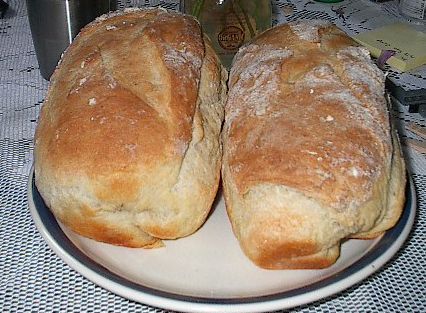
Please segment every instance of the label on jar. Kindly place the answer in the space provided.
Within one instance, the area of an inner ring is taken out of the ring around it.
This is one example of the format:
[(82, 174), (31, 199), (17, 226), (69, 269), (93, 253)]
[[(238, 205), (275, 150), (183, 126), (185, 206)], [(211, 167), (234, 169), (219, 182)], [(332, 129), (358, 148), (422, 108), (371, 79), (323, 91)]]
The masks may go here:
[(426, 0), (401, 0), (400, 3), (400, 7), (401, 13), (402, 13), (408, 16), (419, 19), (425, 19), (426, 4)]
[(236, 26), (232, 25), (227, 25), (223, 30), (218, 33), (217, 38), (219, 45), (225, 50), (234, 51), (236, 50), (243, 44), (245, 35), (243, 30), (240, 28)]

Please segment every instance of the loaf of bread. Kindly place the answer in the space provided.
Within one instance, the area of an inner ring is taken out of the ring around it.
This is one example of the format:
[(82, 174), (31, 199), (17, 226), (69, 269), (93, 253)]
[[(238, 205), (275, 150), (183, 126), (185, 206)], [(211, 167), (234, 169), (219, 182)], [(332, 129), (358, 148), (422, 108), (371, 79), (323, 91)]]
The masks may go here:
[(240, 49), (234, 60), (230, 75), (228, 98), (225, 107), (225, 120), (223, 134), (223, 147), (224, 153), (222, 171), (225, 201), (234, 232), (245, 254), (258, 266), (269, 269), (324, 268), (334, 263), (339, 255), (341, 241), (346, 238), (370, 238), (379, 235), (396, 223), (403, 209), (406, 182), (405, 167), (397, 137), (391, 126), (387, 105), (384, 95), (384, 75), (372, 62), (367, 50), (358, 46), (337, 27), (320, 21), (290, 23), (276, 27), (262, 34), (250, 44)]
[(198, 229), (206, 219), (217, 191), (220, 175), (221, 154), (220, 131), (223, 118), (223, 103), (225, 98), (227, 73), (221, 65), (211, 46), (203, 36), (199, 23), (191, 17), (158, 9), (129, 9), (100, 17), (83, 29), (65, 53), (53, 76), (42, 110), (35, 136), (35, 177), (36, 185), (47, 205), (62, 223), (81, 235), (103, 242), (131, 247), (156, 247), (162, 244), (161, 239), (173, 239), (189, 235)]

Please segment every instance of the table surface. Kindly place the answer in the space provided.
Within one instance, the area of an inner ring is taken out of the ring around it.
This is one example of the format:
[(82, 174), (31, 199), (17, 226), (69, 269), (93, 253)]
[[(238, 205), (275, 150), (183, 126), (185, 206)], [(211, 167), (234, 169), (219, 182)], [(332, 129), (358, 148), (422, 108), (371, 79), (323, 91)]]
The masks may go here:
[[(38, 232), (29, 213), (26, 192), (27, 182), (33, 159), (33, 135), (48, 84), (40, 75), (32, 41), (24, 1), (8, 1), (11, 8), (0, 22), (0, 226), (0, 312), (166, 312), (160, 309), (133, 302), (109, 292), (89, 281), (69, 267), (51, 251)], [(414, 181), (418, 199), (418, 211), (415, 224), (409, 238), (398, 254), (381, 269), (362, 282), (338, 294), (310, 304), (295, 308), (293, 312), (426, 312), (426, 290), (424, 280), (426, 276), (426, 157), (403, 144), (405, 156), (410, 173)], [(381, 5), (367, 1), (344, 1), (335, 5), (322, 4), (311, 1), (273, 1), (274, 24), (304, 18), (328, 19), (337, 24), (350, 34), (380, 26), (399, 18), (394, 1)], [(391, 113), (400, 131), (400, 136), (403, 143), (410, 139), (420, 139), (406, 129), (407, 123), (413, 122), (422, 127), (426, 127), (426, 122), (418, 113), (408, 113), (407, 107), (394, 103)], [(403, 74), (390, 69), (390, 76), (405, 89), (426, 88), (425, 67)], [(178, 9), (178, 1), (122, 1), (119, 6), (160, 5), (172, 9)], [(338, 7), (343, 10), (343, 17), (335, 14)]]

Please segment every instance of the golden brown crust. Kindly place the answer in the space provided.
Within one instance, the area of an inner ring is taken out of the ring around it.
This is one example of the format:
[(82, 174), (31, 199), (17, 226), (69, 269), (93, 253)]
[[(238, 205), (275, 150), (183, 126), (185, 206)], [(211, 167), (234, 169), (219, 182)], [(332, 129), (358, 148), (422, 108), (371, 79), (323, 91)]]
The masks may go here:
[[(383, 77), (371, 63), (365, 62), (367, 57), (362, 50), (344, 51), (348, 46), (330, 51), (329, 36), (325, 40), (326, 51), (322, 46), (322, 38), (316, 42), (307, 42), (299, 39), (289, 26), (283, 26), (264, 34), (251, 46), (240, 52), (232, 70), (229, 99), (226, 110), (228, 115), (238, 112), (238, 118), (227, 124), (230, 151), (228, 155), (228, 162), (238, 189), (243, 193), (254, 183), (267, 182), (286, 185), (295, 188), (335, 206), (347, 206), (349, 199), (354, 199), (369, 184), (371, 176), (380, 176), (380, 163), (390, 152), (389, 127), (386, 116), (385, 98), (375, 94), (383, 94)], [(277, 60), (272, 54), (271, 60), (259, 61), (260, 66), (249, 66), (255, 57), (269, 52), (280, 51), (283, 56)], [(366, 72), (366, 80), (352, 79), (350, 71)], [(357, 85), (361, 86), (362, 90), (376, 96), (369, 98), (357, 94)], [(263, 93), (264, 99), (250, 99), (250, 94)], [(259, 85), (254, 92), (251, 85), (256, 74)], [(324, 27), (322, 33), (328, 28), (335, 34), (336, 28)], [(297, 138), (284, 134), (298, 134)], [(268, 37), (273, 39), (264, 44)], [(365, 119), (364, 123), (360, 123), (360, 119)], [(237, 101), (242, 98), (247, 101)], [(348, 145), (348, 138), (352, 144)]]
[(388, 114), (384, 93), (384, 76), (372, 62), (367, 51), (357, 45), (335, 26), (314, 21), (292, 23), (269, 30), (238, 52), (231, 69), (228, 100), (225, 108), (223, 177), (226, 202), (234, 231), (247, 255), (258, 265), (270, 268), (320, 268), (331, 264), (336, 260), (341, 239), (359, 234), (386, 230), (395, 224), (401, 212), (405, 182), (404, 165), (398, 145), (392, 143)]
[[(288, 245), (276, 245), (276, 246), (264, 248), (260, 248), (258, 256), (253, 256), (253, 258), (257, 257), (255, 262), (260, 267), (268, 269), (322, 269), (330, 266), (335, 263), (339, 255), (340, 250), (338, 246), (310, 255), (302, 255), (304, 256), (297, 255), (293, 257), (282, 257), (287, 253)], [(305, 243), (294, 243), (293, 249), (299, 251), (305, 247)]]
[[(145, 11), (135, 11), (113, 17), (90, 25), (84, 29), (68, 49), (66, 55), (53, 76), (49, 93), (43, 108), (41, 123), (49, 123), (45, 128), (43, 124), (38, 128), (38, 137), (45, 137), (42, 132), (55, 132), (56, 138), (50, 144), (49, 151), (42, 160), (50, 164), (52, 159), (64, 169), (65, 165), (69, 171), (90, 171), (97, 176), (101, 167), (104, 172), (132, 168), (133, 164), (143, 164), (149, 168), (159, 165), (159, 160), (172, 157), (187, 146), (191, 138), (192, 122), (198, 91), (204, 48), (200, 30), (195, 20), (176, 16), (160, 10)], [(142, 64), (134, 64), (138, 58), (147, 60)], [(96, 144), (105, 140), (109, 145)], [(185, 48), (185, 53), (177, 54), (179, 50)], [(185, 59), (185, 55), (191, 56), (194, 60)], [(182, 42), (186, 43), (185, 47), (179, 47)], [(192, 77), (192, 79), (182, 79), (182, 77)], [(60, 101), (60, 106), (54, 105)], [(72, 133), (72, 137), (65, 134)]]
[[(44, 199), (58, 218), (66, 225), (80, 234), (102, 241), (127, 246), (155, 246), (160, 238), (178, 238), (194, 232), (203, 222), (209, 211), (219, 180), (220, 156), (219, 132), (221, 127), (223, 94), (221, 90), (224, 71), (213, 51), (207, 48), (199, 24), (191, 17), (158, 9), (146, 10), (134, 9), (113, 13), (102, 17), (85, 27), (67, 50), (52, 78), (47, 97), (42, 110), (36, 133), (35, 161), (36, 183)], [(197, 196), (190, 200), (187, 183), (198, 191)], [(196, 174), (188, 174), (192, 169)]]

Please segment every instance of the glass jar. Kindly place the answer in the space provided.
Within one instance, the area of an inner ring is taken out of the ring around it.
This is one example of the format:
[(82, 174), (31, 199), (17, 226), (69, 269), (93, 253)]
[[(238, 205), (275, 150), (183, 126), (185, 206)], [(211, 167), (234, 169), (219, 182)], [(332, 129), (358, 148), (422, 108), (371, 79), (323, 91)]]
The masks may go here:
[(229, 68), (232, 62), (233, 57), (241, 46), (252, 39), (261, 32), (271, 27), (271, 4), (269, 0), (181, 0), (181, 10), (185, 13), (195, 16), (200, 22), (204, 32), (208, 35), (224, 66)]

